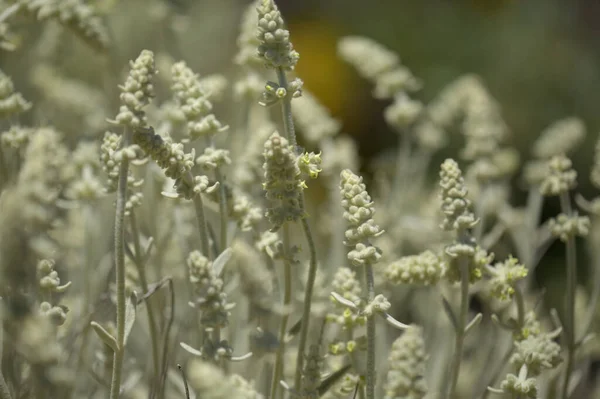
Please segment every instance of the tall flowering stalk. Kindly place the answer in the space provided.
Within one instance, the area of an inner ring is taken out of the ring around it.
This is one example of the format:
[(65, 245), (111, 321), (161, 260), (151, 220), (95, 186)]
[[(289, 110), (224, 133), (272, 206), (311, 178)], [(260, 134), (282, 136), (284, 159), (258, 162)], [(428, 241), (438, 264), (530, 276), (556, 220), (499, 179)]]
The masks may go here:
[[(291, 104), (291, 99), (301, 95), (302, 80), (296, 79), (292, 82), (288, 82), (286, 71), (293, 70), (299, 59), (299, 54), (294, 50), (290, 38), (290, 33), (285, 27), (281, 14), (273, 0), (261, 0), (258, 10), (258, 21), (257, 36), (259, 40), (258, 53), (259, 58), (263, 60), (267, 68), (275, 69), (279, 83), (268, 82), (263, 97), (262, 105), (272, 105), (279, 102), (281, 106), (285, 135), (295, 155), (298, 156), (297, 144)], [(302, 375), (305, 349), (308, 335), (311, 304), (317, 269), (317, 260), (316, 247), (310, 227), (306, 218), (302, 217), (300, 221), (307, 241), (310, 257), (308, 276), (306, 285), (301, 327), (294, 383), (295, 391), (302, 392)], [(298, 198), (300, 210), (304, 211), (304, 197), (302, 193)], [(288, 286), (286, 278), (286, 287)]]
[(146, 125), (145, 115), (143, 109), (150, 101), (154, 94), (152, 82), (152, 78), (155, 73), (154, 56), (151, 51), (143, 50), (137, 59), (131, 63), (130, 73), (125, 83), (121, 88), (121, 93), (120, 97), (122, 105), (114, 122), (125, 127), (121, 142), (119, 176), (118, 180), (115, 219), (114, 246), (116, 275), (117, 317), (117, 328), (116, 347), (114, 351), (113, 370), (112, 374), (110, 399), (118, 399), (120, 390), (122, 370), (126, 339), (126, 305), (125, 282), (125, 227), (124, 220), (127, 195), (129, 168), (130, 161), (136, 158), (136, 151), (132, 144), (132, 131)]
[[(355, 266), (364, 268), (368, 306), (375, 302), (375, 293), (373, 267), (381, 258), (381, 251), (371, 244), (370, 240), (380, 236), (383, 232), (373, 219), (375, 210), (371, 199), (361, 178), (349, 170), (343, 170), (341, 174), (341, 181), (340, 186), (342, 197), (342, 206), (344, 210), (344, 217), (349, 225), (345, 234), (346, 240), (345, 244), (353, 249), (348, 252), (348, 260)], [(375, 399), (375, 314), (367, 315), (367, 342), (366, 393), (367, 399)]]

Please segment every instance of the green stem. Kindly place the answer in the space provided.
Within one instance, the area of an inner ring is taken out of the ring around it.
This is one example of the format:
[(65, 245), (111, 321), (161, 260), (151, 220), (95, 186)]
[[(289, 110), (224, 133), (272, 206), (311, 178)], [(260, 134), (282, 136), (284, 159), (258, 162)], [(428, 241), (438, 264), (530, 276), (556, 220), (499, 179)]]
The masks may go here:
[[(355, 350), (349, 354), (352, 366), (358, 377), (359, 383), (358, 391), (358, 395), (359, 399), (365, 399), (365, 395), (364, 388), (360, 382), (363, 377), (362, 373), (359, 367), (360, 366), (359, 361), (356, 350)], [(346, 329), (346, 341), (348, 342), (354, 340), (354, 333), (352, 329)]]
[(460, 311), (457, 328), (456, 327), (455, 348), (450, 373), (451, 374), (449, 389), (447, 395), (449, 399), (453, 397), (456, 387), (460, 371), (465, 333), (465, 329), (467, 321), (468, 312), (469, 278), (469, 267), (467, 259), (461, 259), (460, 263), (461, 271), (461, 294)]
[[(145, 265), (142, 258), (140, 239), (135, 213), (132, 209), (130, 213), (130, 222), (132, 231), (134, 248), (135, 250), (135, 263), (138, 273), (141, 287), (145, 295), (149, 291), (146, 273)], [(158, 380), (160, 376), (160, 364), (159, 345), (153, 306), (152, 305), (152, 299), (148, 298), (146, 301), (146, 306), (152, 350), (154, 372), (154, 376), (151, 381), (151, 384)]]
[[(199, 231), (201, 242), (201, 247), (203, 255), (211, 260), (210, 249), (208, 235), (208, 228), (204, 212), (203, 202), (200, 193), (199, 195), (194, 196), (193, 200), (195, 208), (196, 216), (198, 223)], [(191, 178), (192, 183), (194, 178)]]
[(292, 267), (290, 249), (290, 240), (289, 227), (288, 223), (284, 223), (283, 228), (283, 249), (284, 271), (284, 287), (283, 310), (279, 333), (279, 346), (277, 350), (276, 359), (274, 367), (273, 376), (271, 383), (271, 394), (268, 398), (275, 399), (279, 385), (283, 370), (283, 356), (285, 352), (285, 337), (287, 329), (287, 324), (289, 317), (289, 308), (291, 304), (292, 290)]
[[(286, 137), (294, 150), (294, 152), (297, 152), (297, 143), (294, 124), (293, 119), (291, 108), (291, 98), (287, 95), (282, 101), (282, 105), (283, 121)], [(288, 84), (286, 75), (284, 69), (280, 67), (276, 69), (279, 85), (283, 88), (288, 89)]]
[(219, 184), (219, 199), (220, 233), (220, 243), (219, 251), (222, 252), (226, 249), (228, 244), (227, 239), (228, 212), (228, 208), (226, 192), (225, 180), (223, 174), (218, 166), (215, 171), (215, 176)]
[[(576, 347), (575, 302), (575, 298), (577, 282), (577, 264), (575, 238), (573, 235), (569, 235), (566, 244), (566, 276), (567, 280), (566, 285), (566, 305), (564, 314), (567, 343), (567, 356), (561, 398), (568, 399), (568, 387), (570, 378), (574, 364), (574, 358)], [(568, 216), (572, 216), (572, 212), (570, 200), (568, 193), (564, 193), (560, 195), (561, 208), (562, 212)]]
[[(129, 162), (128, 158), (124, 156), (120, 164), (115, 216), (114, 231), (114, 247), (116, 276), (117, 328), (117, 341), (118, 347), (114, 354), (110, 395), (110, 399), (118, 399), (120, 390), (121, 382), (125, 340), (125, 310), (126, 306), (125, 283), (124, 220), (125, 207), (127, 199), (127, 184), (129, 168)], [(125, 128), (123, 133), (122, 148), (126, 148), (131, 143), (131, 129)]]
[[(299, 341), (297, 361), (294, 383), (295, 389), (300, 392), (301, 390), (301, 380), (304, 358), (304, 353), (308, 334), (312, 297), (317, 268), (317, 259), (316, 248), (307, 219), (303, 217), (302, 225), (308, 244), (310, 255), (310, 262), (305, 294), (300, 336)], [(286, 96), (282, 101), (282, 113), (284, 128), (286, 136), (296, 155), (298, 151), (294, 124), (291, 105), (291, 96)], [(283, 88), (288, 89), (288, 84), (286, 75), (284, 69), (280, 67), (277, 70), (278, 83)], [(300, 194), (299, 203), (302, 212), (305, 208), (304, 201), (304, 195)]]
[[(375, 318), (373, 314), (367, 318), (367, 352), (366, 385), (366, 395), (367, 399), (375, 399), (375, 322)], [(367, 263), (365, 266), (365, 277), (367, 288), (367, 300), (370, 304), (374, 299), (375, 295), (374, 278), (373, 269), (371, 264)]]
[(0, 399), (11, 399), (11, 395), (3, 375), (0, 371)]
[[(310, 261), (305, 293), (300, 335), (299, 339), (297, 361), (294, 384), (296, 390), (300, 393), (302, 388), (301, 383), (301, 379), (303, 367), (304, 355), (308, 335), (310, 316), (311, 305), (314, 285), (317, 269), (317, 259), (316, 248), (309, 224), (306, 218), (303, 218), (301, 223), (307, 240), (310, 256)], [(304, 201), (303, 194), (301, 194), (300, 206), (304, 210)]]

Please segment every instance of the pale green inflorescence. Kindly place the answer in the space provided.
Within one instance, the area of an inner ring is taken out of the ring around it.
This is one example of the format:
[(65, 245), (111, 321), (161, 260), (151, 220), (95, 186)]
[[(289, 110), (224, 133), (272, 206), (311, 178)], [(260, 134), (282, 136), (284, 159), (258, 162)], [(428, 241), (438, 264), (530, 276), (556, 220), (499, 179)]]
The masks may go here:
[(553, 236), (558, 238), (563, 242), (567, 242), (569, 238), (577, 236), (581, 237), (585, 237), (588, 235), (590, 228), (590, 219), (586, 216), (579, 216), (575, 214), (570, 216), (562, 213), (555, 218), (550, 218), (548, 226)]
[(130, 71), (124, 85), (118, 87), (121, 89), (120, 99), (122, 104), (114, 122), (119, 125), (126, 126), (134, 130), (147, 125), (146, 117), (143, 108), (149, 104), (154, 95), (153, 76), (157, 73), (154, 62), (154, 54), (148, 50), (143, 50), (136, 60), (130, 62)]
[(5, 118), (25, 112), (31, 108), (31, 103), (25, 100), (21, 94), (15, 91), (12, 79), (0, 70), (0, 119)]
[(303, 89), (302, 96), (296, 99), (292, 108), (292, 114), (297, 125), (308, 143), (315, 145), (319, 143), (323, 140), (334, 136), (339, 133), (341, 126), (340, 122), (331, 117), (327, 109), (310, 93)]
[(426, 366), (427, 356), (425, 349), (425, 344), (423, 338), (423, 329), (417, 326), (411, 325), (392, 345), (388, 361), (389, 365), (385, 387), (385, 399), (420, 399), (424, 398), (428, 391), (424, 375)]
[(258, 20), (257, 37), (260, 43), (258, 47), (258, 54), (268, 68), (283, 68), (287, 70), (293, 70), (299, 59), (299, 54), (293, 49), (293, 45), (290, 41), (290, 33), (285, 27), (283, 19), (279, 10), (273, 0), (261, 0), (260, 4), (257, 8), (258, 14)]
[(446, 266), (442, 258), (441, 258), (432, 251), (427, 250), (417, 255), (405, 256), (387, 266), (384, 273), (386, 280), (396, 284), (408, 284), (428, 286), (436, 284), (444, 275)]
[(491, 294), (495, 297), (501, 300), (510, 300), (513, 296), (515, 292), (515, 286), (517, 282), (523, 279), (527, 276), (528, 272), (525, 266), (519, 263), (518, 259), (510, 257), (506, 261), (496, 263), (493, 268), (487, 264), (486, 268), (491, 277), (489, 281), (491, 289)]
[(383, 230), (376, 224), (373, 218), (375, 210), (372, 200), (366, 189), (363, 179), (347, 169), (341, 172), (341, 180), (340, 184), (342, 199), (342, 206), (344, 210), (343, 218), (347, 220), (349, 228), (345, 231), (346, 245), (355, 248), (348, 253), (348, 258), (354, 266), (363, 266), (367, 264), (373, 265), (379, 261), (381, 257), (381, 251), (376, 247), (370, 244), (369, 240), (377, 237), (383, 234)]
[(190, 281), (194, 287), (195, 299), (195, 305), (201, 312), (201, 323), (204, 328), (218, 328), (225, 327), (228, 323), (229, 311), (230, 307), (227, 301), (227, 295), (223, 290), (223, 280), (215, 274), (212, 264), (209, 260), (198, 251), (193, 251), (188, 256), (187, 263), (189, 271)]
[(572, 163), (570, 159), (563, 155), (557, 155), (550, 159), (547, 164), (546, 175), (540, 186), (541, 193), (546, 196), (557, 196), (568, 192), (576, 186), (577, 172), (572, 167)]
[(412, 99), (403, 92), (398, 93), (400, 94), (395, 95), (393, 103), (388, 106), (384, 111), (384, 115), (386, 122), (398, 132), (403, 132), (415, 123), (423, 111), (423, 104), (419, 101)]
[(506, 378), (502, 381), (501, 386), (502, 390), (517, 397), (521, 396), (526, 398), (535, 399), (538, 397), (537, 382), (535, 378), (528, 377), (522, 378), (519, 376), (512, 374), (508, 374)]
[(585, 126), (579, 118), (571, 117), (557, 121), (545, 129), (533, 144), (532, 153), (535, 157), (542, 159), (549, 159), (553, 157), (572, 152), (585, 138), (586, 133)]
[(555, 368), (562, 360), (560, 353), (560, 346), (552, 340), (558, 335), (555, 333), (543, 333), (536, 335), (531, 335), (521, 341), (515, 342), (515, 353), (511, 356), (510, 361), (519, 370), (521, 366), (526, 365), (528, 369), (528, 374), (534, 376), (539, 375), (543, 370)]
[(472, 206), (471, 202), (467, 197), (468, 192), (460, 169), (457, 163), (451, 159), (446, 159), (441, 167), (440, 174), (440, 180), (442, 207), (442, 211), (444, 215), (444, 219), (441, 226), (443, 230), (450, 231), (454, 231), (459, 234), (475, 226), (478, 221), (472, 211)]
[(209, 98), (210, 93), (205, 90), (200, 83), (199, 76), (192, 71), (184, 62), (178, 62), (172, 66), (171, 71), (173, 83), (171, 88), (175, 95), (177, 102), (187, 121), (187, 132), (191, 141), (204, 137), (207, 137), (219, 132), (226, 131), (229, 127), (224, 125), (211, 113), (213, 106)]
[(81, 0), (17, 0), (25, 9), (36, 17), (40, 21), (52, 19), (69, 28), (95, 48), (102, 50), (108, 48), (110, 43), (109, 34), (107, 29), (93, 7)]
[(301, 172), (298, 167), (294, 150), (288, 143), (287, 139), (274, 132), (265, 143), (264, 148), (264, 180), (263, 187), (266, 193), (266, 197), (271, 202), (271, 206), (267, 211), (266, 215), (275, 230), (281, 227), (285, 222), (296, 221), (305, 216), (303, 210), (300, 205), (300, 196), (306, 184), (301, 179)]

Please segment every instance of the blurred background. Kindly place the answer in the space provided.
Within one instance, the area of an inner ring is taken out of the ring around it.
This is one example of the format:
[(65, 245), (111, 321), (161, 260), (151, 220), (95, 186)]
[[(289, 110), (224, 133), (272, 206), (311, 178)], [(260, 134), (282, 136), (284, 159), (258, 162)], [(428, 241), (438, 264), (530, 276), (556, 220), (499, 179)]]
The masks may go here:
[[(587, 137), (573, 161), (580, 174), (579, 190), (587, 199), (595, 195), (587, 177), (600, 126), (600, 1), (594, 0), (276, 0), (291, 30), (291, 39), (301, 57), (296, 72), (304, 81), (307, 88), (343, 122), (344, 130), (357, 140), (364, 167), (362, 173), (369, 173), (369, 163), (376, 156), (396, 149), (398, 138), (385, 123), (382, 112), (388, 102), (373, 100), (369, 83), (361, 79), (352, 68), (339, 60), (336, 54), (336, 42), (344, 35), (363, 35), (378, 41), (399, 54), (403, 63), (425, 84), (416, 96), (426, 104), (446, 85), (463, 74), (474, 73), (482, 77), (489, 91), (501, 105), (504, 118), (512, 132), (510, 143), (518, 149), (525, 160), (529, 155), (529, 147), (542, 130), (556, 120), (571, 116), (581, 117), (587, 127)], [(128, 63), (143, 47), (183, 60), (202, 75), (218, 72), (235, 77), (236, 70), (232, 62), (235, 52), (240, 18), (249, 1), (235, 0), (182, 0), (146, 1), (91, 0), (106, 16), (116, 45), (108, 55), (98, 55), (82, 43), (62, 44), (60, 33), (23, 22), (23, 29), (17, 29), (22, 46), (13, 53), (0, 53), (0, 64), (27, 98), (36, 99), (36, 90), (27, 72), (43, 59), (52, 58), (63, 74), (102, 88), (105, 99), (118, 99), (116, 84)], [(562, 245), (556, 244), (540, 269), (542, 280), (554, 276), (559, 283), (563, 267)], [(549, 200), (543, 214), (547, 217), (558, 214), (558, 201)], [(515, 179), (514, 204), (523, 204), (525, 196)], [(455, 140), (440, 158), (456, 153), (461, 140)], [(70, 127), (62, 126), (49, 114), (44, 117), (68, 133)], [(220, 115), (231, 112), (224, 107)], [(432, 182), (438, 171), (432, 170)], [(111, 105), (107, 107), (111, 112), (117, 109)]]

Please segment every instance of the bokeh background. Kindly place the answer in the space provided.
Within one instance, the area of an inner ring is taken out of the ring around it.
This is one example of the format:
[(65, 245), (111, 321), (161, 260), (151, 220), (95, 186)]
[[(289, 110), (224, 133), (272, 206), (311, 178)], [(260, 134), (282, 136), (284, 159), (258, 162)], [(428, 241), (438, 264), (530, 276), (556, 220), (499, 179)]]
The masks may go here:
[[(306, 87), (318, 97), (344, 125), (344, 131), (356, 138), (363, 161), (363, 174), (369, 176), (369, 165), (377, 156), (396, 149), (398, 138), (384, 123), (382, 112), (387, 103), (371, 98), (371, 87), (336, 56), (336, 40), (345, 35), (363, 35), (374, 39), (397, 52), (406, 66), (425, 84), (416, 96), (426, 104), (446, 85), (463, 74), (474, 73), (482, 77), (489, 91), (501, 105), (503, 115), (512, 133), (510, 143), (520, 151), (523, 159), (528, 157), (530, 145), (542, 130), (556, 120), (570, 116), (581, 117), (587, 127), (587, 137), (573, 161), (581, 176), (579, 190), (588, 199), (595, 194), (587, 178), (594, 147), (600, 128), (600, 1), (594, 0), (276, 0), (291, 30), (291, 38), (301, 57), (296, 72), (305, 82)], [(234, 57), (240, 18), (249, 1), (237, 0), (166, 0), (162, 2), (142, 0), (91, 0), (107, 18), (116, 45), (108, 55), (98, 55), (82, 43), (61, 44), (61, 34), (22, 20), (22, 29), (16, 26), (21, 47), (13, 53), (0, 53), (0, 65), (15, 81), (16, 86), (27, 97), (37, 101), (39, 95), (29, 73), (36, 64), (50, 57), (64, 75), (101, 88), (106, 98), (118, 99), (116, 82), (120, 82), (128, 62), (144, 48), (185, 60), (192, 69), (204, 75), (216, 72), (235, 77)], [(538, 280), (546, 285), (562, 285), (563, 245), (555, 244), (539, 269)], [(64, 125), (49, 114), (42, 117), (68, 133), (83, 134), (76, 127)], [(558, 213), (558, 201), (549, 200), (544, 210), (545, 218)], [(524, 203), (525, 196), (516, 177), (513, 203)], [(461, 142), (458, 137), (439, 159), (455, 153)], [(217, 111), (225, 120), (232, 111), (224, 106)], [(585, 260), (584, 250), (580, 259)]]

